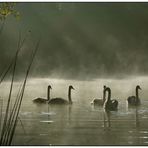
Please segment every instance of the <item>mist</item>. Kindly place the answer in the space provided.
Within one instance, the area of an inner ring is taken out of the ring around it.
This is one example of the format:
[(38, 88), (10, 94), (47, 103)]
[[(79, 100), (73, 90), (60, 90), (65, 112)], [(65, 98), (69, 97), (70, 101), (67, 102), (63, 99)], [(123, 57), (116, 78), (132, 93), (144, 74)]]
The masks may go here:
[(2, 72), (14, 56), (17, 48), (19, 33), (20, 31), (23, 39), (29, 30), (30, 32), (19, 55), (17, 70), (17, 75), (21, 77), (24, 73), (29, 60), (30, 51), (34, 48), (38, 39), (41, 38), (40, 46), (33, 63), (31, 71), (31, 77), (48, 77), (53, 78), (76, 79), (93, 79), (102, 77), (106, 78), (110, 77), (115, 78), (120, 78), (140, 75), (145, 76), (148, 74), (148, 70), (147, 66), (148, 60), (147, 56), (148, 54), (148, 3), (17, 3), (16, 8), (21, 13), (21, 18), (17, 20), (11, 16), (8, 17), (2, 33), (0, 36), (0, 72)]

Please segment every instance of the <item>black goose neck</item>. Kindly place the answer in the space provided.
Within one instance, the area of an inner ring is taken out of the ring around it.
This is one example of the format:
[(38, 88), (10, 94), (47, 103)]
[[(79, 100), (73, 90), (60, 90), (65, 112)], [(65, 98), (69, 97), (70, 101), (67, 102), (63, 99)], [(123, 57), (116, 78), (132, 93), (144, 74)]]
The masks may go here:
[(106, 91), (108, 91), (108, 99), (107, 100), (109, 101), (111, 97), (111, 89), (110, 88), (106, 88)]
[(71, 89), (73, 88), (69, 87), (68, 91), (68, 95), (69, 103), (72, 103), (71, 94)]
[(49, 102), (50, 99), (50, 86), (48, 86), (47, 91), (47, 98)]

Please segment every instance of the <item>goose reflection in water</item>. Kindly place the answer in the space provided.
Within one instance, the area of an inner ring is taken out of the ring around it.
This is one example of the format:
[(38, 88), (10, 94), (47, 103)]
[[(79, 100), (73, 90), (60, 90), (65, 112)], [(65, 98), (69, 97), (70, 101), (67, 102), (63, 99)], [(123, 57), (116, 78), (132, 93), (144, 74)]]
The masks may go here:
[(103, 126), (105, 130), (108, 129), (110, 129), (111, 125), (110, 118), (111, 114), (110, 111), (104, 111), (103, 116)]
[(133, 122), (132, 127), (129, 128), (128, 132), (129, 134), (127, 138), (128, 138), (128, 144), (133, 145), (133, 144), (140, 145), (142, 141), (141, 138), (143, 138), (142, 133), (140, 131), (140, 125), (139, 114), (138, 113), (139, 107), (137, 106), (133, 107), (131, 107), (129, 108), (131, 113), (132, 110), (133, 115), (133, 119), (131, 119), (131, 122)]
[(140, 132), (140, 124), (138, 112), (138, 107), (136, 107), (135, 110), (135, 124), (136, 132), (135, 130), (136, 134), (135, 132), (137, 139), (136, 137), (136, 142), (139, 146), (141, 140), (140, 139), (140, 135), (139, 130)]
[(70, 125), (72, 123), (71, 120), (72, 109), (72, 105), (69, 105), (68, 108), (68, 124)]
[(139, 129), (140, 128), (140, 124), (138, 112), (138, 107), (136, 107), (135, 110), (135, 123), (136, 129)]

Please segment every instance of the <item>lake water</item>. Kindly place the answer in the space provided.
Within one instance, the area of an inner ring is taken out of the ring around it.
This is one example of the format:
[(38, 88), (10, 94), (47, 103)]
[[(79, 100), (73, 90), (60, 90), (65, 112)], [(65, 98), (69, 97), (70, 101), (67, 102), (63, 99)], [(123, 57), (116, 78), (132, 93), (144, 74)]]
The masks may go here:
[[(29, 79), (27, 82), (26, 88), (19, 116), (20, 119), (18, 123), (12, 145), (148, 145), (148, 77), (133, 77), (133, 78), (117, 80), (113, 79), (100, 79), (89, 81), (76, 81), (72, 80), (50, 79)], [(110, 112), (105, 112), (102, 107), (96, 107), (90, 104), (93, 98), (98, 98), (102, 97), (103, 85), (109, 86), (112, 91), (112, 98), (117, 99), (119, 103), (118, 110)], [(47, 98), (47, 87), (49, 84), (52, 86), (51, 97), (62, 97), (67, 99), (68, 87), (70, 84), (76, 89), (72, 91), (72, 95), (73, 105), (59, 105), (53, 106), (46, 104), (36, 104), (31, 101), (38, 97)], [(135, 94), (135, 87), (138, 83), (142, 88), (139, 92), (142, 104), (137, 108), (129, 108), (126, 100), (128, 96)], [(3, 99), (4, 105), (7, 99), (10, 82), (4, 82), (0, 87), (0, 99)], [(16, 81), (15, 86), (15, 90), (13, 94), (14, 100), (20, 83)], [(3, 107), (3, 115), (5, 111), (5, 104)]]

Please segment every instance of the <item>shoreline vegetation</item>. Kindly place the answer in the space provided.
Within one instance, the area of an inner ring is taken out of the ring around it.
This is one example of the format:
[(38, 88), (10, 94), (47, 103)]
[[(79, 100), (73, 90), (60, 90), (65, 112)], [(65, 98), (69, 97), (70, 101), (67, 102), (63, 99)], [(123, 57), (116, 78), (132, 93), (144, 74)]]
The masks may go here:
[[(17, 67), (18, 57), (19, 59), (19, 54), (27, 38), (28, 33), (22, 40), (21, 32), (19, 33), (17, 49), (15, 53), (14, 57), (11, 61), (7, 68), (4, 69), (0, 76), (0, 84), (3, 83), (3, 82), (5, 78), (8, 74), (9, 72), (11, 75), (11, 80), (10, 89), (8, 93), (9, 94), (6, 105), (6, 110), (4, 113), (4, 115), (2, 115), (3, 107), (3, 100), (1, 100), (0, 111), (0, 145), (11, 145), (17, 124), (18, 120), (20, 120), (22, 127), (23, 127), (22, 123), (19, 117), (19, 113), (21, 106), (24, 94), (25, 88), (29, 74), (31, 67), (40, 43), (40, 38), (38, 41), (34, 47), (36, 47), (35, 48), (31, 50), (31, 55), (29, 52), (28, 54), (30, 55), (30, 59), (28, 67), (27, 67), (23, 82), (21, 84), (16, 98), (15, 101), (11, 107), (11, 100), (13, 89)], [(12, 15), (17, 18), (18, 16), (19, 18), (19, 12), (15, 10), (15, 3), (1, 3), (0, 8), (0, 19), (2, 23), (0, 27), (0, 36), (6, 23), (6, 19), (8, 15)]]

